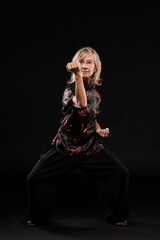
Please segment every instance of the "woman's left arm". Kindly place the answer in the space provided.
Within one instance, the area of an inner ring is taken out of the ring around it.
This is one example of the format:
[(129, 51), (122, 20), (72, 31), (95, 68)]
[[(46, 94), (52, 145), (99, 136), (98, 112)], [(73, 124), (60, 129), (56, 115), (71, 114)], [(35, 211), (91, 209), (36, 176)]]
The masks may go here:
[(101, 129), (101, 128), (98, 122), (97, 123), (97, 119), (95, 120), (96, 126), (96, 133), (97, 133), (102, 137), (108, 137), (109, 133), (109, 128)]

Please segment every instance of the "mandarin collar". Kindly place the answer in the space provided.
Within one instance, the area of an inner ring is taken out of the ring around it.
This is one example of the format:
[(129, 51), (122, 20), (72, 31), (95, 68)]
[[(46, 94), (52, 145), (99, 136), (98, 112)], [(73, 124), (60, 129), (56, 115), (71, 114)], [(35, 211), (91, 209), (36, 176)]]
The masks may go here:
[(91, 84), (87, 85), (89, 84), (84, 83), (84, 86), (86, 90), (90, 90), (94, 88)]

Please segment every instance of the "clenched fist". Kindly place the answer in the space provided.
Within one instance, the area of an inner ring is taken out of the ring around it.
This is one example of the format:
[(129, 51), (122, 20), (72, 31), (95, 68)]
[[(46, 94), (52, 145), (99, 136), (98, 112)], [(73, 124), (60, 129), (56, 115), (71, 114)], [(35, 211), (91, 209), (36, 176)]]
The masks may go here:
[(108, 137), (109, 133), (109, 128), (101, 129), (102, 128), (97, 128), (96, 131), (101, 137)]
[(67, 71), (71, 72), (77, 74), (75, 73), (80, 73), (80, 66), (79, 62), (71, 62), (69, 63), (68, 63), (66, 67), (67, 69)]

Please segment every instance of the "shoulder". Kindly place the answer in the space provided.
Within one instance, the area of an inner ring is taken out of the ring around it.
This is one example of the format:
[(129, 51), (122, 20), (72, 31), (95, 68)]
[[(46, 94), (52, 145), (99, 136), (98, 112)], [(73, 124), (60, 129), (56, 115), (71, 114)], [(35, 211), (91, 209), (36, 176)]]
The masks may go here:
[(62, 102), (66, 101), (66, 100), (71, 98), (72, 95), (73, 97), (75, 90), (75, 86), (74, 85), (76, 84), (73, 83), (71, 84), (67, 84), (65, 88), (63, 93)]
[(100, 96), (100, 94), (98, 90), (96, 89), (98, 88), (92, 88), (92, 92), (93, 91), (95, 95)]
[(75, 83), (67, 84), (69, 83), (67, 83), (63, 92), (63, 95), (67, 96), (65, 95), (70, 95), (74, 94), (75, 90)]
[(98, 88), (93, 88), (92, 91), (95, 97), (95, 99), (96, 97), (99, 103), (101, 102), (101, 96), (98, 90), (96, 89)]
[(68, 83), (67, 82), (66, 89), (73, 91), (75, 90), (75, 82), (71, 83), (70, 84)]

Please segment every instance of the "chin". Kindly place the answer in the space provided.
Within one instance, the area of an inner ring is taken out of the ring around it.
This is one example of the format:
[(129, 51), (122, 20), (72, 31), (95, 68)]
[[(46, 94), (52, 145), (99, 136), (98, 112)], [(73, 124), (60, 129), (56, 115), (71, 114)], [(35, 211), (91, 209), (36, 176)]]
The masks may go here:
[(87, 77), (83, 77), (84, 82), (85, 81), (88, 81), (89, 78)]
[(86, 75), (82, 75), (83, 79), (87, 79), (87, 80), (91, 78), (90, 76)]

